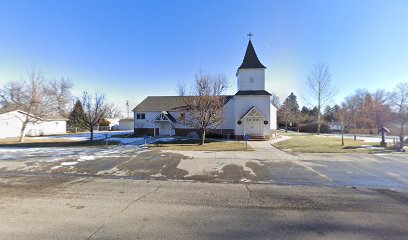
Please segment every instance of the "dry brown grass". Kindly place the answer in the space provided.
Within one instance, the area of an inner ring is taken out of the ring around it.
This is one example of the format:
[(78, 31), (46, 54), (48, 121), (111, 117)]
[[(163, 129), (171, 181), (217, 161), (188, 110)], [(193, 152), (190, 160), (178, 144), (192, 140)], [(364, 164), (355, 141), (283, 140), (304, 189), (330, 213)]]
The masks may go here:
[(380, 143), (372, 143), (346, 138), (344, 140), (345, 144), (343, 147), (341, 144), (341, 138), (336, 137), (324, 136), (315, 136), (314, 134), (302, 133), (283, 133), (282, 135), (291, 137), (287, 140), (286, 140), (272, 144), (275, 146), (283, 150), (295, 152), (310, 153), (372, 153), (377, 152), (382, 150), (364, 148), (360, 147), (363, 145), (376, 146)]
[(203, 145), (199, 145), (200, 140), (176, 140), (171, 142), (160, 142), (153, 144), (148, 145), (149, 149), (156, 150), (168, 150), (191, 151), (239, 151), (252, 150), (249, 144), (247, 149), (245, 142), (229, 141), (218, 141), (206, 140), (206, 143)]
[[(69, 139), (61, 138), (51, 138), (31, 137), (26, 137), (24, 142), (20, 143), (17, 138), (4, 138), (0, 139), (0, 147), (57, 147), (76, 147), (103, 146), (107, 144), (104, 140), (84, 141), (78, 141)], [(119, 143), (114, 141), (109, 141), (107, 145), (116, 145)]]

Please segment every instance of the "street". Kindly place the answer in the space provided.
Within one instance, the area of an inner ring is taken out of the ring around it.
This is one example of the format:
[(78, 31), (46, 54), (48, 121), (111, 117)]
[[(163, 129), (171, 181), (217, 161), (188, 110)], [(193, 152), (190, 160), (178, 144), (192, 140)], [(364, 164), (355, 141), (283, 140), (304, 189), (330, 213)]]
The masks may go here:
[(28, 177), (1, 177), (0, 200), (0, 231), (2, 239), (405, 239), (408, 235), (408, 193), (387, 190), (381, 190), (300, 186), (282, 186), (266, 184), (226, 184), (186, 182), (64, 177)]
[(307, 153), (292, 155), (277, 149), (266, 142), (249, 142), (254, 150), (248, 151), (170, 151), (150, 150), (136, 146), (114, 146), (99, 148), (0, 148), (0, 176), (18, 175), (23, 176), (27, 173), (41, 175), (51, 175), (94, 176), (114, 178), (144, 179), (157, 180), (175, 180), (226, 183), (267, 183), (289, 185), (302, 185), (344, 187), (365, 187), (408, 190), (408, 155), (399, 153), (381, 154), (361, 154), (357, 153), (341, 154), (307, 154)]
[(112, 146), (101, 148), (0, 148), (0, 239), (406, 239), (408, 235), (408, 189), (407, 158), (405, 154), (289, 154), (275, 148), (266, 142), (251, 142), (252, 151), (166, 151), (150, 150), (136, 146)]

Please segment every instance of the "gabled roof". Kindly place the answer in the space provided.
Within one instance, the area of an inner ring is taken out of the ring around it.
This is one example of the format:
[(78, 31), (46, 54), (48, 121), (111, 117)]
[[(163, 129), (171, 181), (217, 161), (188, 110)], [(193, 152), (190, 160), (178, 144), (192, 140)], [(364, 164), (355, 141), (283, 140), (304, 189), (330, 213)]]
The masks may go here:
[[(138, 105), (132, 110), (135, 112), (145, 112), (151, 111), (155, 112), (155, 111), (159, 112), (166, 111), (178, 111), (185, 106), (184, 98), (194, 98), (194, 96), (149, 96), (146, 98)], [(225, 98), (225, 103), (226, 103), (234, 96), (224, 95), (226, 96), (221, 96)]]
[(238, 69), (242, 69), (261, 68), (266, 69), (266, 67), (262, 64), (258, 58), (254, 48), (252, 44), (251, 40), (249, 40), (245, 55), (243, 61), (241, 65)]
[(173, 123), (177, 122), (176, 121), (176, 120), (171, 114), (166, 111), (162, 111), (158, 116), (157, 115), (154, 121), (159, 121), (157, 122), (165, 121), (169, 121)]
[(246, 117), (260, 117), (265, 118), (261, 112), (254, 106), (252, 106), (246, 113), (242, 115), (241, 119), (245, 118)]
[(239, 91), (234, 95), (268, 95), (270, 96), (271, 94), (265, 90), (248, 90), (242, 91), (243, 90)]

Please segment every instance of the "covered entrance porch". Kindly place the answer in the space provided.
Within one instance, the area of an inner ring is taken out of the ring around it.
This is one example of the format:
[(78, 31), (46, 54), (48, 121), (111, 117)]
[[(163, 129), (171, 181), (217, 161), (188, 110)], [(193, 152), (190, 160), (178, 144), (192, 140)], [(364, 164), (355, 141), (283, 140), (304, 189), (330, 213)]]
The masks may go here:
[(174, 136), (175, 134), (175, 130), (174, 126), (175, 120), (167, 111), (162, 111), (155, 119), (153, 122), (154, 124), (154, 136), (159, 136), (157, 135), (164, 136)]
[(240, 121), (242, 122), (244, 135), (249, 135), (250, 139), (257, 140), (264, 140), (267, 138), (264, 134), (264, 127), (267, 123), (266, 119), (259, 110), (256, 107), (252, 107), (242, 116)]

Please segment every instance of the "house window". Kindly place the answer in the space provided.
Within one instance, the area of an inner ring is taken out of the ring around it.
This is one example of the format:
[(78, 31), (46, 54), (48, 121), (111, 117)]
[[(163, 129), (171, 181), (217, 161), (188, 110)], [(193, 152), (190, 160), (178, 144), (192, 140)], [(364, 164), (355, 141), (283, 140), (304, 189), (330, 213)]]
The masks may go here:
[(250, 83), (253, 83), (254, 82), (254, 78), (252, 77), (250, 77)]
[(139, 119), (145, 119), (145, 113), (137, 113), (137, 114), (136, 118)]

